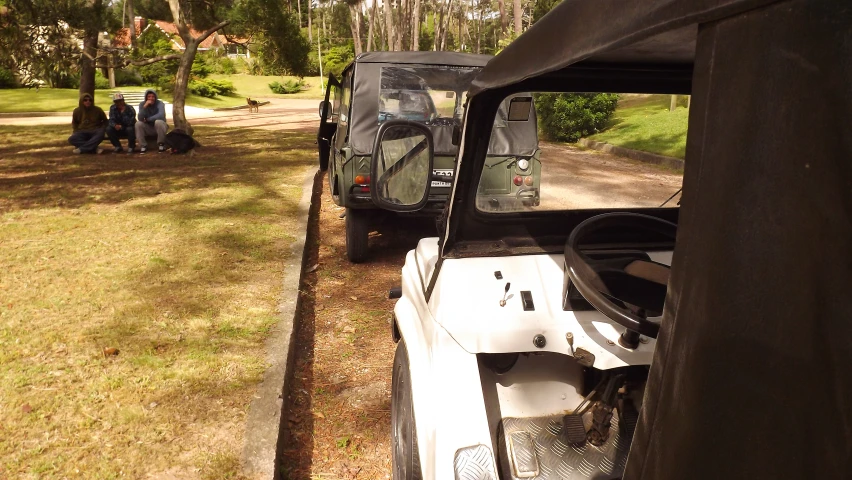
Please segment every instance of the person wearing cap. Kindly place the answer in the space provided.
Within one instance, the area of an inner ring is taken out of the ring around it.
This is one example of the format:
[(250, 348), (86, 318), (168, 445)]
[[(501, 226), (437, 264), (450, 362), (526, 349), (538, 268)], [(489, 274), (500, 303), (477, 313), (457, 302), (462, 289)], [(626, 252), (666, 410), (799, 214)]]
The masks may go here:
[(98, 146), (104, 138), (104, 134), (107, 126), (107, 118), (102, 109), (94, 105), (94, 100), (92, 95), (88, 93), (83, 93), (80, 98), (79, 105), (72, 113), (72, 134), (68, 140), (75, 148), (72, 152), (76, 154), (85, 153), (93, 153), (100, 154), (104, 150)]
[(126, 104), (123, 95), (119, 93), (114, 95), (113, 100), (113, 105), (110, 106), (109, 115), (109, 120), (106, 133), (110, 141), (114, 148), (114, 153), (122, 153), (123, 151), (119, 138), (126, 137), (128, 141), (127, 154), (133, 154), (136, 144), (136, 133), (135, 129), (136, 119), (136, 113), (133, 107)]

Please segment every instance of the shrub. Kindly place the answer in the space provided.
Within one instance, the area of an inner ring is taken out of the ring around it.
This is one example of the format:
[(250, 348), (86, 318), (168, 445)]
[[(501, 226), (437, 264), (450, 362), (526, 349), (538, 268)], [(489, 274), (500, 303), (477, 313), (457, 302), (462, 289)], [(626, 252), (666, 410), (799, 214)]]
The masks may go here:
[(303, 90), (307, 86), (302, 79), (294, 80), (288, 79), (281, 83), (275, 81), (269, 84), (269, 88), (276, 94), (290, 94), (297, 93)]
[(134, 70), (129, 68), (115, 71), (116, 85), (119, 86), (139, 86), (143, 85), (143, 81), (141, 75)]
[(108, 79), (104, 77), (100, 70), (96, 70), (95, 75), (95, 88), (99, 90), (104, 89), (108, 89), (110, 88)]
[(18, 85), (11, 70), (1, 67), (0, 68), (0, 88), (14, 88)]
[(323, 53), (324, 74), (331, 73), (338, 77), (339, 77), (343, 70), (354, 58), (354, 48), (348, 44), (344, 46), (338, 46), (330, 48), (328, 51)]
[(217, 95), (228, 95), (232, 94), (236, 90), (232, 82), (224, 80), (211, 80), (206, 81), (209, 86), (215, 91)]
[(540, 130), (547, 139), (556, 141), (575, 142), (581, 138), (598, 132), (604, 128), (615, 110), (618, 98), (618, 94), (567, 94), (547, 93), (537, 95), (535, 101), (536, 110), (539, 120)]
[(188, 85), (188, 89), (191, 93), (205, 97), (212, 98), (218, 95), (227, 95), (233, 93), (234, 87), (231, 82), (222, 80), (191, 80)]

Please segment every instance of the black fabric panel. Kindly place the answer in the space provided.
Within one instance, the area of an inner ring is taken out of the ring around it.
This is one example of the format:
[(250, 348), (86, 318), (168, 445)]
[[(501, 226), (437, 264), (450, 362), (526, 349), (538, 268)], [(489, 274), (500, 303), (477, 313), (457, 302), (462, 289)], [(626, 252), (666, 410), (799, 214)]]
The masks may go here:
[(563, 0), (531, 28), (494, 58), (474, 81), (470, 93), (474, 95), (481, 91), (505, 86), (545, 73), (554, 71), (583, 60), (624, 63), (648, 64), (691, 64), (694, 47), (694, 31), (689, 26), (709, 21), (778, 1), (770, 0)]
[(624, 480), (852, 479), (852, 193), (852, 2), (832, 0), (793, 0), (706, 25), (699, 29), (681, 214), (666, 307), (640, 419)]

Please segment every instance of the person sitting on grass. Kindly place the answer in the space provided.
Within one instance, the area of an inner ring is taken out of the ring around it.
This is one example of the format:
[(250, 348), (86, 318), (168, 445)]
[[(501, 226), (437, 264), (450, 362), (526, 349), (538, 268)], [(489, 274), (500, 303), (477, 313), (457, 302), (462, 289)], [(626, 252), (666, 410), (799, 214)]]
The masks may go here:
[(136, 142), (135, 123), (136, 125), (136, 113), (133, 107), (125, 104), (124, 96), (119, 93), (114, 95), (114, 102), (109, 111), (109, 122), (106, 132), (109, 139), (114, 148), (114, 153), (122, 153), (123, 151), (119, 138), (126, 137), (128, 141), (128, 146), (127, 153), (132, 154), (135, 148)]
[(79, 105), (72, 113), (72, 135), (68, 138), (69, 143), (76, 147), (72, 152), (76, 154), (87, 153), (101, 154), (104, 150), (98, 146), (104, 138), (105, 131), (107, 126), (107, 118), (102, 109), (94, 105), (93, 95), (87, 93), (81, 94)]
[(145, 90), (145, 100), (139, 105), (138, 118), (139, 122), (135, 123), (135, 132), (140, 145), (140, 154), (147, 153), (147, 144), (146, 135), (157, 135), (158, 151), (162, 154), (165, 150), (165, 136), (169, 126), (166, 122), (166, 112), (164, 103), (158, 99), (156, 92), (152, 89)]

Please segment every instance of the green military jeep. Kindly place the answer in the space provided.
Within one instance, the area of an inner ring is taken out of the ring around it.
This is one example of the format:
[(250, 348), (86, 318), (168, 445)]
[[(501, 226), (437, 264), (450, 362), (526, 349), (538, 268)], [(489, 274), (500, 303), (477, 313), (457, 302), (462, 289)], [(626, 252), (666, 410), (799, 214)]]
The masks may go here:
[[(370, 52), (359, 55), (343, 72), (339, 82), (333, 75), (329, 77), (325, 100), (320, 103), (320, 124), (317, 138), (320, 170), (328, 172), (329, 189), (335, 203), (346, 208), (346, 247), (348, 260), (355, 263), (365, 261), (368, 250), (368, 235), (379, 211), (371, 199), (370, 182), (371, 160), (376, 135), (381, 124), (389, 120), (406, 120), (427, 126), (433, 134), (435, 153), (433, 177), (428, 201), (414, 213), (437, 216), (443, 209), (451, 191), (461, 123), (471, 81), (492, 56), (446, 52)], [(541, 168), (535, 114), (529, 107), (529, 95), (518, 94), (505, 101), (494, 124), (501, 134), (493, 136), (489, 153), (489, 176), (480, 184), (480, 201), (500, 210), (538, 206)], [(513, 118), (513, 112), (527, 112), (523, 118)]]

